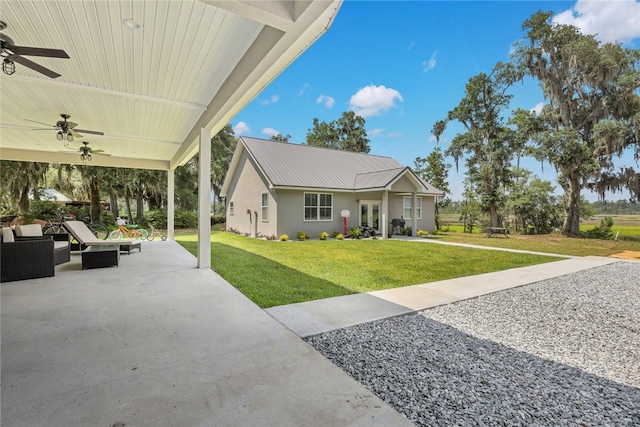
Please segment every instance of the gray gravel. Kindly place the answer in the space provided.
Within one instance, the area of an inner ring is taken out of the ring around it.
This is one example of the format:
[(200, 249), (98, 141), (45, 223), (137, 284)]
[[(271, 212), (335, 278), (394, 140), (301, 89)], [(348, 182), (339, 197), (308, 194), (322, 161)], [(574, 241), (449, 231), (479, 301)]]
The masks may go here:
[(428, 310), (419, 314), (373, 322), (312, 337), (306, 341), (417, 425), (501, 426), (522, 425), (547, 426), (640, 426), (640, 263), (621, 262)]

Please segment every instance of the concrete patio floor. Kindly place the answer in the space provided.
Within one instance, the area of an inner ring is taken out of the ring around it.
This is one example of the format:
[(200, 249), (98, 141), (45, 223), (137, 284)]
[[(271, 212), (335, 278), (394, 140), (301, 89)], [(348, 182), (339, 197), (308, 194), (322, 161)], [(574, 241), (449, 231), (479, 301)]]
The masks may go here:
[(5, 283), (1, 284), (1, 422), (2, 426), (351, 426), (361, 425), (399, 426), (412, 424), (330, 362), (263, 310), (259, 308), (210, 269), (196, 269), (196, 259), (174, 241), (143, 242), (141, 253), (121, 256), (119, 267), (81, 271), (80, 255), (74, 254), (71, 262), (57, 267), (55, 277)]

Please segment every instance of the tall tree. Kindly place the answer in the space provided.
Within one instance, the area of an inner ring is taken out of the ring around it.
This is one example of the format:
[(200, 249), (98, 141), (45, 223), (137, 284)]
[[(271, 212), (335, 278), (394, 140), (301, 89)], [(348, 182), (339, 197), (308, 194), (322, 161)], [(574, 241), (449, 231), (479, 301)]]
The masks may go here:
[(275, 141), (284, 142), (289, 142), (291, 135), (288, 134), (283, 136), (280, 132), (279, 134), (273, 135), (272, 135), (270, 139)]
[(435, 216), (436, 228), (440, 230), (440, 222), (439, 213), (441, 209), (447, 206), (450, 200), (446, 195), (450, 192), (448, 180), (448, 172), (451, 165), (445, 162), (442, 150), (438, 146), (425, 158), (417, 157), (414, 161), (414, 172), (423, 179), (445, 193), (443, 197), (438, 198), (435, 208)]
[[(229, 123), (211, 139), (211, 185), (214, 195), (214, 203), (218, 199), (236, 147), (237, 141), (233, 128)], [(273, 135), (271, 139), (277, 139)], [(284, 138), (280, 133), (279, 137)], [(213, 211), (216, 212), (215, 205)], [(291, 137), (288, 134), (286, 138)]]
[[(612, 175), (613, 159), (621, 154), (629, 145), (637, 145), (640, 138), (640, 99), (637, 92), (640, 85), (640, 51), (622, 48), (619, 44), (600, 44), (594, 36), (582, 34), (575, 26), (555, 24), (551, 22), (552, 13), (539, 11), (523, 23), (523, 28), (527, 33), (525, 39), (519, 43), (513, 57), (516, 63), (530, 75), (538, 80), (547, 102), (539, 116), (528, 113), (529, 124), (522, 126), (527, 120), (521, 120), (521, 127), (535, 143), (534, 156), (539, 159), (549, 161), (556, 169), (559, 175), (559, 182), (566, 194), (563, 233), (569, 235), (579, 235), (580, 202), (581, 190), (589, 186), (604, 189), (608, 186), (614, 188), (624, 182), (624, 174)], [(604, 186), (598, 184), (604, 176), (610, 181)], [(520, 112), (520, 118), (526, 118), (527, 112)]]
[(0, 164), (0, 188), (2, 195), (3, 202), (6, 201), (12, 209), (17, 210), (19, 214), (24, 214), (29, 212), (29, 193), (35, 199), (39, 199), (39, 186), (45, 182), (46, 172), (49, 167), (49, 163), (25, 162), (19, 162), (2, 160)]
[(308, 130), (306, 140), (307, 144), (313, 146), (324, 147), (356, 152), (370, 153), (369, 141), (365, 127), (365, 119), (357, 115), (352, 111), (348, 111), (343, 113), (340, 118), (329, 123), (321, 122), (316, 118), (313, 119), (313, 128)]
[(521, 75), (513, 65), (498, 63), (490, 74), (481, 73), (471, 78), (466, 86), (465, 96), (455, 108), (448, 112), (447, 119), (435, 123), (432, 131), (438, 140), (445, 129), (448, 122), (456, 120), (464, 126), (465, 132), (456, 134), (445, 154), (454, 157), (457, 169), (459, 160), (466, 157), (467, 175), (470, 186), (475, 186), (475, 190), (479, 196), (482, 210), (489, 215), (491, 226), (496, 227), (502, 226), (500, 212), (505, 200), (504, 189), (511, 179), (511, 162), (522, 151), (523, 139), (517, 137), (514, 131), (506, 125), (501, 113), (508, 108), (512, 96), (506, 92), (513, 84), (520, 79)]

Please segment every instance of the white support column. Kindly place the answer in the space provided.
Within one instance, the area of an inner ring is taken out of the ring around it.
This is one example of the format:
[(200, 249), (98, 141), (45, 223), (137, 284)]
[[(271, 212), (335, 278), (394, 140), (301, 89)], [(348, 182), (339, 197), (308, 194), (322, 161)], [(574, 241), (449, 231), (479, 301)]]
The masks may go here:
[(167, 170), (167, 237), (170, 241), (174, 239), (175, 217), (175, 173), (174, 169)]
[(201, 128), (199, 146), (198, 196), (198, 225), (197, 268), (211, 268), (211, 248), (210, 237), (211, 233), (210, 212), (210, 199), (211, 187), (210, 183), (211, 165), (211, 136), (208, 130)]
[(413, 191), (412, 196), (412, 236), (417, 236), (417, 232), (418, 228), (417, 227), (418, 223), (417, 214), (417, 193)]
[(388, 191), (383, 189), (382, 196), (382, 207), (381, 205), (382, 213), (382, 224), (381, 231), (383, 240), (388, 238), (388, 228), (389, 224), (388, 223), (389, 214), (388, 210), (389, 202)]

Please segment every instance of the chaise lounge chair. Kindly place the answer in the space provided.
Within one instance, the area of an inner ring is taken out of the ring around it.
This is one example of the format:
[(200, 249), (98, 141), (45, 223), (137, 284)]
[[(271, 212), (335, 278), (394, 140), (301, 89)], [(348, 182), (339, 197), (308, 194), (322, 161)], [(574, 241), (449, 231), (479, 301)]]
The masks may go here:
[(86, 225), (83, 221), (64, 221), (63, 226), (81, 245), (92, 246), (112, 246), (116, 245), (121, 246), (125, 246), (132, 245), (140, 242), (136, 242), (125, 240), (104, 240), (98, 239)]

